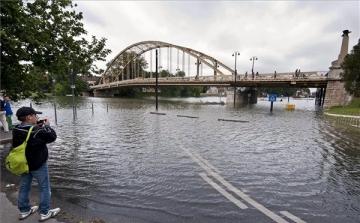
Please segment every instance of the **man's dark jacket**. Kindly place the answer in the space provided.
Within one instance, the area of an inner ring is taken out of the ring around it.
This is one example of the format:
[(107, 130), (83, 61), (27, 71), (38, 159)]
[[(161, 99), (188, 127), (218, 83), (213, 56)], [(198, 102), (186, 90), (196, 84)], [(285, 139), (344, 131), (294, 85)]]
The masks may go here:
[[(25, 152), (29, 168), (29, 171), (38, 170), (48, 158), (48, 149), (46, 143), (50, 143), (55, 141), (57, 137), (56, 133), (50, 126), (46, 126), (40, 127), (35, 125), (28, 140)], [(27, 136), (29, 130), (31, 126), (27, 125), (25, 126), (17, 125), (13, 130), (13, 141), (12, 146), (14, 148), (22, 144), (25, 140)]]

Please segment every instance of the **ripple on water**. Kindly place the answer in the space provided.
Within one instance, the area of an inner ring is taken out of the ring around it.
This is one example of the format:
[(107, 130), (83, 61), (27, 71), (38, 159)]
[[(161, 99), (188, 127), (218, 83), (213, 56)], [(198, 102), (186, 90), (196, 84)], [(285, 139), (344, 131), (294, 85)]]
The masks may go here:
[[(207, 172), (184, 152), (184, 148), (214, 166), (222, 177), (235, 187), (246, 192), (249, 196), (274, 212), (286, 210), (309, 222), (357, 222), (359, 211), (360, 165), (358, 131), (322, 119), (322, 112), (315, 109), (312, 102), (296, 101), (296, 111), (286, 111), (282, 103), (275, 103), (273, 114), (269, 113), (269, 102), (259, 101), (257, 105), (248, 105), (236, 108), (229, 106), (205, 106), (189, 104), (176, 101), (162, 102), (159, 109), (167, 115), (161, 116), (150, 114), (154, 109), (154, 101), (144, 100), (136, 100), (89, 98), (79, 98), (77, 102), (77, 120), (72, 122), (72, 109), (68, 99), (58, 99), (58, 123), (55, 127), (58, 134), (58, 141), (49, 145), (51, 178), (53, 191), (67, 201), (93, 210), (120, 215), (133, 216), (155, 222), (238, 222), (240, 218), (244, 223), (256, 218), (261, 222), (269, 222), (267, 218), (253, 208), (242, 211), (201, 178), (198, 174)], [(54, 119), (52, 103), (44, 103), (37, 107), (52, 120)], [(247, 122), (220, 122), (219, 118), (249, 121)], [(176, 117), (180, 114), (200, 117), (195, 119)], [(210, 178), (224, 188), (216, 179)], [(93, 114), (91, 103), (95, 109)]]

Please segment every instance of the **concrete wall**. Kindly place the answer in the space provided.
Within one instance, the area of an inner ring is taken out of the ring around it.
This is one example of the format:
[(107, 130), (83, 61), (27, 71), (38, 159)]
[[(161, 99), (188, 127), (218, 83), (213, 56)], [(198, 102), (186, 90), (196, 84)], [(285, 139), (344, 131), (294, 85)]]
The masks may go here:
[[(352, 98), (346, 91), (344, 87), (344, 83), (340, 81), (338, 81), (341, 77), (340, 78), (340, 73), (344, 71), (340, 67), (336, 67), (332, 66), (329, 71), (328, 74), (328, 82), (325, 95), (323, 106), (324, 109), (328, 109), (333, 106), (343, 106), (347, 105), (351, 102)], [(337, 81), (331, 81), (331, 79), (337, 79)]]
[(329, 81), (327, 85), (326, 91), (323, 108), (328, 109), (333, 106), (343, 106), (347, 105), (351, 102), (352, 98), (345, 90), (344, 85), (344, 83), (340, 81)]

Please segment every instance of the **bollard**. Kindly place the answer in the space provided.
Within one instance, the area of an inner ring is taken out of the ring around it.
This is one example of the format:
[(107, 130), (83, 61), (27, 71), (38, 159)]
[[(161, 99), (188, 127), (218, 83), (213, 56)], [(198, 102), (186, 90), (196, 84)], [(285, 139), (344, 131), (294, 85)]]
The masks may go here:
[(285, 109), (288, 110), (295, 110), (295, 104), (286, 104)]
[(94, 113), (93, 102), (92, 105), (92, 116)]
[(56, 103), (54, 103), (54, 107), (55, 119), (55, 123), (57, 126), (57, 116)]
[(107, 104), (107, 113), (108, 111), (108, 102)]
[(271, 101), (270, 112), (274, 111), (273, 110), (273, 101)]

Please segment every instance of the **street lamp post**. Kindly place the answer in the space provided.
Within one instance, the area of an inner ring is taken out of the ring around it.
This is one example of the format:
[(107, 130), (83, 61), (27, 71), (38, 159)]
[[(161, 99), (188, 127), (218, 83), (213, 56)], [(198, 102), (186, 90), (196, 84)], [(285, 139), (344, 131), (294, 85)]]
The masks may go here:
[(254, 57), (250, 58), (250, 62), (252, 60), (253, 61), (252, 66), (252, 74), (254, 71), (254, 64), (255, 60), (258, 60), (257, 56), (252, 56)]
[(236, 64), (237, 60), (237, 55), (240, 55), (240, 52), (237, 51), (233, 53), (232, 56), (235, 56), (235, 67), (234, 74), (235, 78), (234, 85), (234, 104), (235, 106), (236, 94), (236, 84), (237, 72), (237, 68)]

